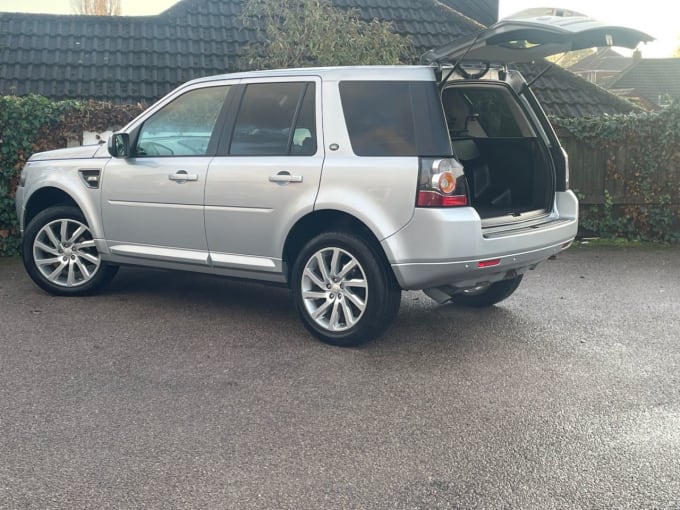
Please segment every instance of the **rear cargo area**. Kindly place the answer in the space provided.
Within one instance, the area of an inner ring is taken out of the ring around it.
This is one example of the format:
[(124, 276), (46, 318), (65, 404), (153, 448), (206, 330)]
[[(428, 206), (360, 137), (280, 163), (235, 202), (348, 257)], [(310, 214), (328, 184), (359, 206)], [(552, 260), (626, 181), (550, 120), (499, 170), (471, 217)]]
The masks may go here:
[(442, 92), (442, 100), (454, 153), (464, 166), (470, 193), (471, 204), (477, 211), (482, 219), (505, 217), (510, 221), (530, 212), (548, 212), (552, 204), (554, 192), (554, 170), (548, 151), (537, 135), (528, 118), (510, 89), (499, 82), (465, 82), (448, 85)]

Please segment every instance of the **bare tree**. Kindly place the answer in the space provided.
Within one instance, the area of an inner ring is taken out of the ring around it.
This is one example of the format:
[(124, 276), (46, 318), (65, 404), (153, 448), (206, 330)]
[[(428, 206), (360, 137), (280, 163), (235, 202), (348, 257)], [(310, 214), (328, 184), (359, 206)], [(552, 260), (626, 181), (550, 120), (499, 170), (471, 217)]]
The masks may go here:
[(72, 6), (77, 14), (111, 16), (118, 16), (122, 14), (121, 0), (72, 0)]

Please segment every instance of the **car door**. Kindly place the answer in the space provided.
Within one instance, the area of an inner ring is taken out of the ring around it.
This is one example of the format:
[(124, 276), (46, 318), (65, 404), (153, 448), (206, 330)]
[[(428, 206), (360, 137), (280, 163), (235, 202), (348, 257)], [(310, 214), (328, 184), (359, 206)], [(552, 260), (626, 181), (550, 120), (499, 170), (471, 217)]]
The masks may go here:
[(317, 76), (244, 80), (234, 100), (233, 123), (225, 132), (217, 155), (210, 164), (205, 199), (206, 232), (211, 261), (216, 268), (277, 273), (282, 271), (282, 249), (287, 233), (296, 220), (312, 211), (319, 184), (324, 155), (320, 129), (320, 80)]
[(131, 157), (124, 159), (113, 158), (105, 168), (102, 186), (102, 218), (106, 241), (112, 254), (187, 263), (207, 264), (208, 254), (203, 211), (204, 192), (208, 166), (215, 153), (224, 123), (223, 114), (231, 86), (227, 84), (204, 86), (187, 90), (165, 104), (133, 129), (130, 137), (132, 141)]

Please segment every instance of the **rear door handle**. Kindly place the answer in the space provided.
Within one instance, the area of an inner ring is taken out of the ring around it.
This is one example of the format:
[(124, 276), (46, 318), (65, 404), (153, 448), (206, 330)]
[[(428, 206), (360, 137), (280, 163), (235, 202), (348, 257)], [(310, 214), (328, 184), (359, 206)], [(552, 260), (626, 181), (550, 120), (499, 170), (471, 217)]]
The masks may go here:
[(282, 184), (289, 183), (299, 183), (303, 182), (303, 176), (296, 175), (292, 175), (287, 171), (282, 171), (277, 174), (268, 177), (269, 182), (273, 182)]
[(168, 177), (169, 180), (181, 183), (188, 181), (198, 181), (198, 175), (194, 174), (188, 174), (185, 170), (181, 170), (173, 174), (169, 174)]

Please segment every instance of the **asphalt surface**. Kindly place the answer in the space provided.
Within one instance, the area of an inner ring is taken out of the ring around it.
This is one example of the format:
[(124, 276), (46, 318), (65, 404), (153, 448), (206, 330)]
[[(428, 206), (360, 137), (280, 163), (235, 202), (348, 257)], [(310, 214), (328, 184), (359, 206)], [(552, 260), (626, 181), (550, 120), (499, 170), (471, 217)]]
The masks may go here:
[(123, 269), (106, 293), (90, 298), (55, 298), (32, 285), (18, 259), (0, 259), (0, 509), (142, 508), (253, 509), (461, 509), (643, 508), (680, 509), (680, 248), (573, 248), (529, 274), (511, 299), (484, 311), (437, 305), (421, 293), (404, 293), (399, 318), (384, 338), (356, 350), (325, 346), (310, 338), (295, 315), (288, 290), (179, 273)]

